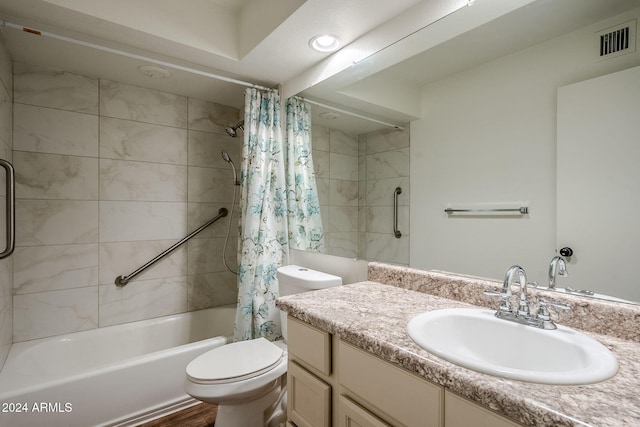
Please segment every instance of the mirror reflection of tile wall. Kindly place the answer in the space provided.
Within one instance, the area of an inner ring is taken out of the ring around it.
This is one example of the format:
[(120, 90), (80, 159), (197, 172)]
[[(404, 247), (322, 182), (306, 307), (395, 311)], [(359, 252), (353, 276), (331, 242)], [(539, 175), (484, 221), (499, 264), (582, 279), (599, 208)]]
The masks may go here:
[[(409, 142), (409, 131), (383, 130), (355, 136), (321, 126), (314, 125), (312, 129), (314, 163), (328, 254), (409, 265)], [(398, 198), (398, 229), (403, 233), (400, 239), (395, 238), (393, 231), (393, 207), (394, 189), (399, 186), (403, 189)]]

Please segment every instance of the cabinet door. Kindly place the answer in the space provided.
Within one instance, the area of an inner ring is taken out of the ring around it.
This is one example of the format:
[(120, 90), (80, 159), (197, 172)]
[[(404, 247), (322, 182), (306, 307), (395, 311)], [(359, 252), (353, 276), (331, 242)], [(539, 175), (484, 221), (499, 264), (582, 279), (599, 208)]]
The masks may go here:
[(445, 393), (445, 427), (466, 427), (470, 426), (479, 427), (518, 427), (520, 425), (511, 421), (451, 392), (447, 390)]
[(338, 427), (391, 427), (390, 425), (384, 422), (363, 408), (356, 404), (346, 397), (341, 395), (339, 398), (339, 423)]
[(331, 424), (331, 387), (295, 363), (289, 360), (287, 381), (288, 393), (288, 406), (287, 411), (288, 419), (294, 423), (299, 427), (329, 427)]
[(411, 427), (441, 427), (443, 415), (442, 407), (444, 402), (443, 388), (382, 360), (347, 343), (340, 341), (338, 371), (342, 393), (393, 425), (401, 425)]

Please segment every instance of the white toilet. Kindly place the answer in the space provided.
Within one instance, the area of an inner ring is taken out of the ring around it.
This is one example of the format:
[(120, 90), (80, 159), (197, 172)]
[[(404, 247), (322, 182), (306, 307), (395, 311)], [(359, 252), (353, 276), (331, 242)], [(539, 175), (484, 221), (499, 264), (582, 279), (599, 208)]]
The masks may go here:
[[(285, 341), (271, 342), (263, 338), (232, 343), (206, 352), (189, 363), (186, 369), (185, 389), (188, 394), (201, 401), (218, 405), (215, 427), (256, 427), (276, 425), (285, 418), (286, 386), (287, 357), (286, 336), (286, 313), (281, 312), (282, 330)], [(327, 288), (342, 285), (342, 278), (294, 265), (280, 267), (277, 272), (280, 296)]]

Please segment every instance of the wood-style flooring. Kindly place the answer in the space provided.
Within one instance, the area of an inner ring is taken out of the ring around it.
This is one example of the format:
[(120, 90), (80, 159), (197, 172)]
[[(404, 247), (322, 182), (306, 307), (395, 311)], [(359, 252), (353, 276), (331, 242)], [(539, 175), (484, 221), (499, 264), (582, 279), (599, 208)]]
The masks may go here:
[(217, 406), (205, 403), (201, 403), (191, 407), (155, 420), (142, 424), (137, 427), (214, 427), (217, 413)]

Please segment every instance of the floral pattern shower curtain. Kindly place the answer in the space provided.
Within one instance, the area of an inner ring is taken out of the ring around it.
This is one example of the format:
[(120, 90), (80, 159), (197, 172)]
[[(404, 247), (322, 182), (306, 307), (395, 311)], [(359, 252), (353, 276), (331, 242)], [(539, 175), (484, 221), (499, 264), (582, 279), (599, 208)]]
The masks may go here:
[(247, 89), (245, 93), (245, 104), (243, 156), (241, 169), (240, 234), (238, 277), (238, 304), (235, 327), (235, 340), (244, 340), (262, 337), (272, 340), (281, 338), (279, 311), (275, 306), (275, 300), (278, 296), (276, 270), (288, 260), (287, 208), (283, 145), (280, 121), (280, 106), (279, 95), (274, 91), (263, 93), (255, 89)]
[(289, 238), (290, 248), (318, 252), (324, 252), (325, 246), (323, 229), (312, 155), (310, 107), (308, 103), (295, 97), (290, 97), (286, 104), (287, 153), (286, 164)]

